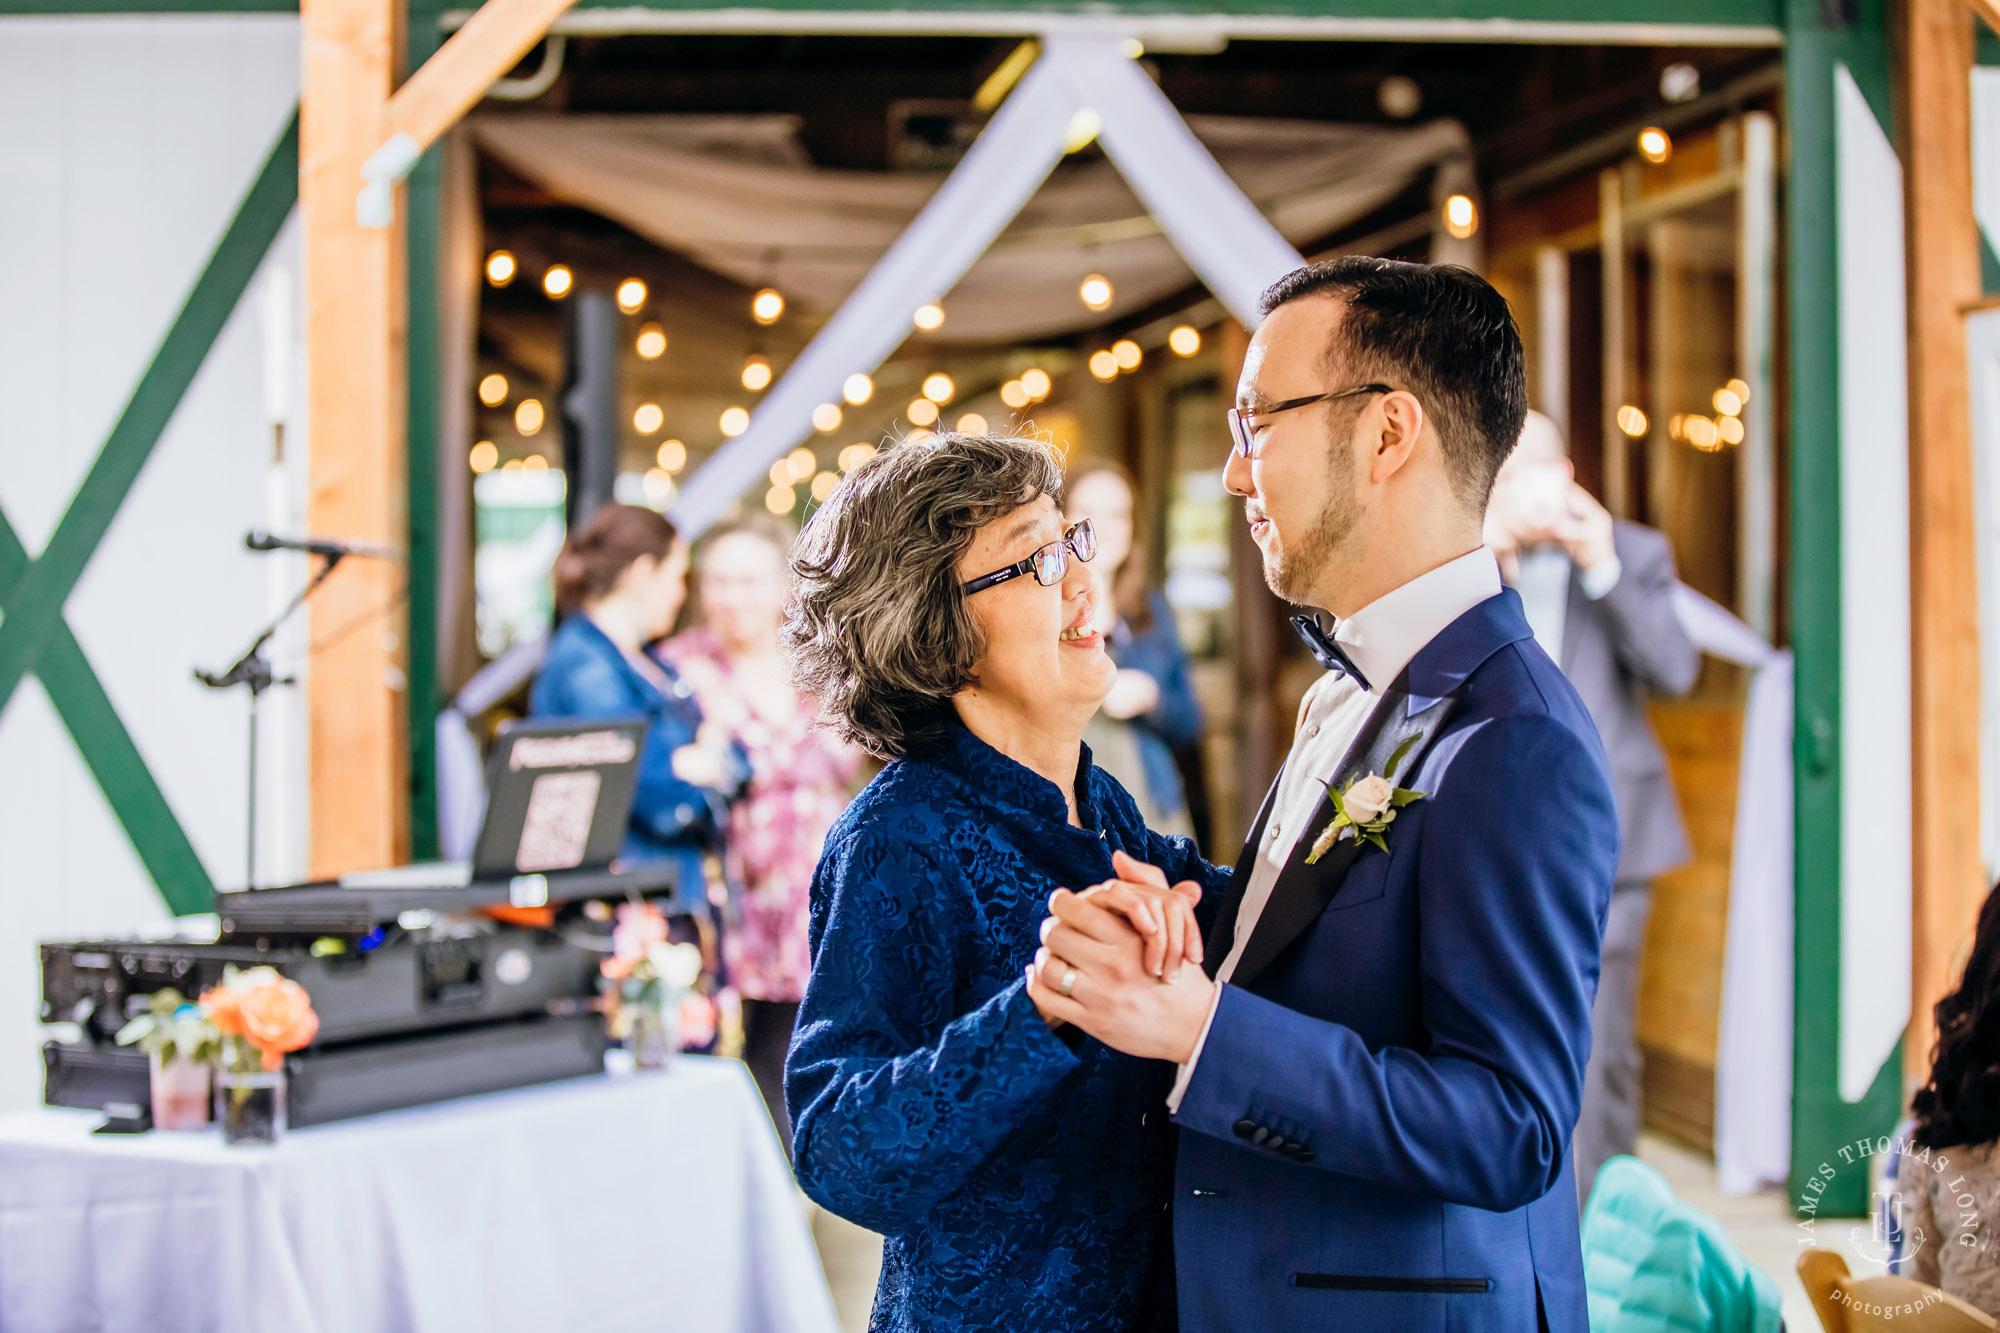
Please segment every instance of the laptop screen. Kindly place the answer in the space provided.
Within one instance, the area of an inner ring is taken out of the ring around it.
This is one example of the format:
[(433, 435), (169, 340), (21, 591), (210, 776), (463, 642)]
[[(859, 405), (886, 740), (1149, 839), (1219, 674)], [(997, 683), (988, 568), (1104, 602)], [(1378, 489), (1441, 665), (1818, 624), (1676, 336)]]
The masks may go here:
[(472, 877), (477, 880), (608, 866), (622, 845), (635, 787), (644, 720), (511, 722), (500, 727), (488, 765), (488, 802), (473, 856)]

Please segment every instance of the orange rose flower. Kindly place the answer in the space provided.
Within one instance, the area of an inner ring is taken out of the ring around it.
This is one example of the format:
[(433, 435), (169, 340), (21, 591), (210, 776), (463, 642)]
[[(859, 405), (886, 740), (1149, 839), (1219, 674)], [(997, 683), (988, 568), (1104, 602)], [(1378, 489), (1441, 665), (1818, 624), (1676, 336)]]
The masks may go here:
[(241, 1013), (241, 994), (225, 983), (206, 990), (199, 996), (198, 1005), (219, 1031), (228, 1036), (244, 1036), (244, 1031)]
[(312, 1041), (318, 1030), (319, 1021), (304, 988), (288, 978), (242, 992), (239, 1003), (242, 1034), (249, 1043), (263, 1054), (263, 1064), (266, 1071), (281, 1068), (283, 1054), (304, 1047)]

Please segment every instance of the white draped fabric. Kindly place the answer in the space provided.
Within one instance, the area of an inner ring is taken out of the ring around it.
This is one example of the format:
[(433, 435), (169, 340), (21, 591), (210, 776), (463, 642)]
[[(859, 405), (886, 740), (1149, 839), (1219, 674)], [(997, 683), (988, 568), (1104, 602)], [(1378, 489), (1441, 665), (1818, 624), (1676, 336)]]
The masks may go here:
[[(1132, 62), (1114, 58), (1090, 101), (1105, 125), (1100, 139), (1117, 164), (1096, 157), (1063, 161), (1017, 212), (1002, 212), (992, 245), (955, 284), (933, 287), (924, 300), (950, 295), (947, 324), (938, 336), (955, 342), (992, 343), (1066, 335), (1143, 308), (1188, 286), (1196, 253), (1228, 259), (1249, 229), (1197, 238), (1164, 230), (1176, 196), (1224, 187), (1225, 195), (1242, 195), (1293, 245), (1308, 244), (1380, 206), (1430, 170), (1469, 152), (1466, 131), (1450, 120), (1403, 128), (1212, 116), (1179, 117)], [(796, 120), (783, 116), (486, 115), (470, 122), (479, 148), (557, 197), (618, 221), (643, 236), (750, 287), (772, 285), (808, 311), (829, 312), (847, 298), (939, 189), (939, 175), (816, 169), (798, 144)], [(1178, 181), (1148, 146), (1189, 132), (1222, 169), (1219, 179)], [(1081, 278), (1096, 269), (1112, 278), (1116, 296), (1108, 312), (1092, 313), (1076, 297)], [(895, 331), (909, 331), (911, 309), (895, 311)], [(1058, 141), (1069, 126), (1069, 108), (1058, 109)]]
[(1706, 653), (1753, 669), (1743, 728), (1733, 839), (1715, 1092), (1715, 1153), (1720, 1187), (1726, 1194), (1746, 1194), (1786, 1179), (1789, 1171), (1794, 1003), (1793, 664), (1790, 653), (1772, 647), (1722, 606), (1682, 585), (1676, 588), (1675, 608), (1694, 642)]
[(97, 1113), (44, 1109), (0, 1118), (0, 1328), (45, 1333), (267, 1333), (541, 1333), (561, 1329), (747, 1333), (838, 1333), (836, 1314), (776, 1132), (742, 1064), (687, 1056), (666, 1073), (583, 1079), (295, 1131), (275, 1148), (225, 1148), (216, 1133), (93, 1137)]

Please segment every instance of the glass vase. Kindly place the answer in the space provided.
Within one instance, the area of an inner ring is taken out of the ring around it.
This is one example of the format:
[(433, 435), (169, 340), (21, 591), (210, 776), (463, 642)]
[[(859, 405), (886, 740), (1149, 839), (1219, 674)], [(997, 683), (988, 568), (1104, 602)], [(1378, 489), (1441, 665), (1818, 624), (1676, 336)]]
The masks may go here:
[(678, 1018), (677, 1007), (645, 1005), (634, 1008), (626, 1041), (636, 1069), (661, 1070), (669, 1066), (678, 1047)]
[(265, 1070), (261, 1053), (235, 1037), (226, 1042), (224, 1056), (214, 1075), (215, 1119), (221, 1124), (224, 1143), (231, 1145), (275, 1145), (283, 1131), (286, 1117), (286, 1076), (283, 1068)]
[(212, 1066), (179, 1053), (170, 1061), (164, 1061), (157, 1050), (150, 1057), (150, 1096), (154, 1129), (170, 1131), (202, 1130), (209, 1123), (212, 1079)]

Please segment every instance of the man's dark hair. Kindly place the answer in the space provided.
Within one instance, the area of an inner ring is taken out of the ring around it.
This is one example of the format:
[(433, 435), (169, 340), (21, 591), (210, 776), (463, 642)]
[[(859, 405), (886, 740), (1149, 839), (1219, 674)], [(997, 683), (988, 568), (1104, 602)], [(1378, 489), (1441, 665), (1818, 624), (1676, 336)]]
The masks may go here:
[(1326, 294), (1342, 301), (1345, 309), (1325, 358), (1355, 384), (1379, 380), (1414, 393), (1435, 425), (1455, 490), (1466, 503), (1483, 510), (1498, 470), (1518, 440), (1528, 410), (1523, 348), (1517, 325), (1504, 298), (1480, 276), (1459, 266), (1415, 264), (1361, 256), (1344, 256), (1298, 268), (1272, 285), (1260, 296), (1260, 315), (1302, 298)]

